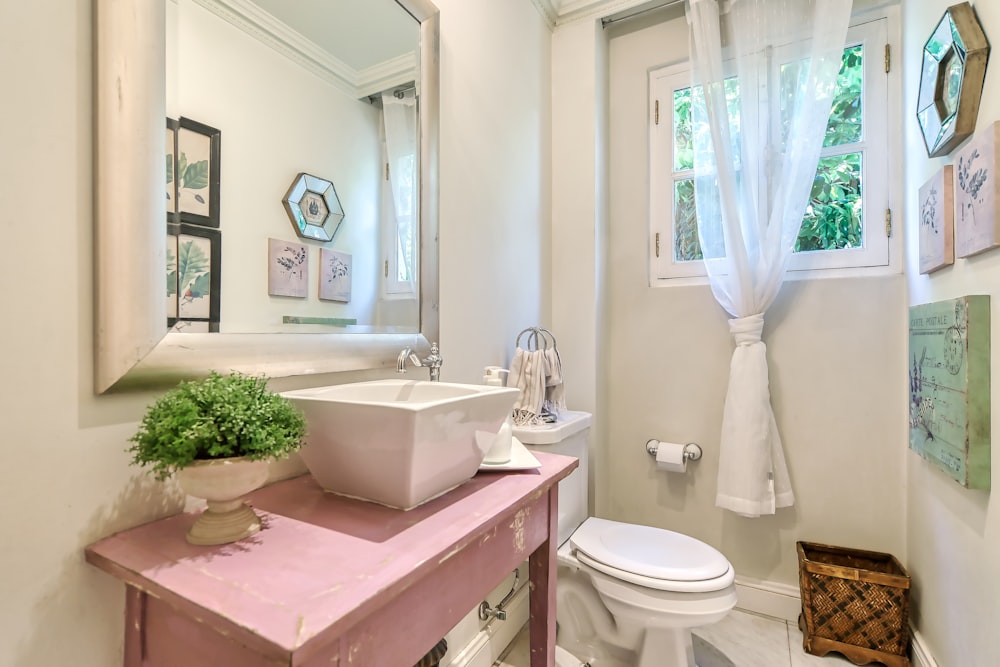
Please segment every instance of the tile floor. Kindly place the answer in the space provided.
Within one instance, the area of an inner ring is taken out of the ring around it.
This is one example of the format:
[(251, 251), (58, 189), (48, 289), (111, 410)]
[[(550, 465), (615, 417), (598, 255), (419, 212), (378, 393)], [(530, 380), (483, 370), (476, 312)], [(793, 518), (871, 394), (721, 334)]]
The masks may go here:
[[(735, 610), (719, 623), (699, 629), (694, 634), (695, 655), (700, 667), (840, 667), (853, 664), (838, 654), (831, 653), (821, 658), (807, 654), (802, 650), (802, 633), (794, 623)], [(528, 667), (527, 632), (522, 632), (512, 644), (507, 654), (496, 663), (496, 667)]]

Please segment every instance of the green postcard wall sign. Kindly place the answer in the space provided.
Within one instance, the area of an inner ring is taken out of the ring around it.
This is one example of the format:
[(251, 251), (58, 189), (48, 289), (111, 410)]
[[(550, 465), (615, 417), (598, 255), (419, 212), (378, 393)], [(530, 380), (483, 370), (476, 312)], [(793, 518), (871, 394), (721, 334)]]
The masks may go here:
[(909, 309), (910, 406), (909, 410), (910, 448), (964, 486), (971, 489), (990, 490), (990, 296), (976, 295), (913, 306)]

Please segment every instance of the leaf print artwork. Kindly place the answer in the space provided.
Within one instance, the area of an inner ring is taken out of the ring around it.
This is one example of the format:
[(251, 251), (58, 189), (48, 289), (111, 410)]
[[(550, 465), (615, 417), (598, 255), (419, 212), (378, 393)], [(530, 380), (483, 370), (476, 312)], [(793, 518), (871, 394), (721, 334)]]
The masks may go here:
[(981, 192), (989, 174), (985, 168), (977, 168), (976, 160), (981, 156), (979, 150), (973, 150), (970, 156), (959, 156), (958, 173), (958, 180), (960, 188), (969, 196), (961, 211), (963, 219), (967, 211), (971, 218), (971, 223), (975, 228), (976, 222), (976, 204), (982, 204)]
[(186, 118), (181, 118), (177, 132), (177, 146), (173, 174), (176, 181), (178, 210), (181, 214), (181, 222), (185, 222), (215, 227), (220, 225), (218, 194), (220, 179), (219, 167), (221, 134), (218, 130)]
[(1000, 139), (1000, 123), (995, 122), (974, 136), (956, 155), (954, 166), (955, 200), (955, 254), (960, 257), (966, 257), (1000, 245), (1000, 231), (996, 214), (997, 168), (997, 144)]
[(268, 294), (272, 296), (304, 297), (308, 296), (308, 247), (302, 244), (276, 239), (268, 239)]
[(177, 270), (177, 287), (179, 299), (179, 318), (210, 318), (211, 277), (211, 248), (209, 239), (196, 236), (180, 235), (178, 245)]
[(351, 272), (352, 258), (350, 254), (338, 252), (324, 247), (321, 251), (321, 277), (319, 299), (349, 303), (351, 295)]
[[(167, 267), (167, 296), (171, 296), (177, 294), (177, 259), (173, 249), (168, 246), (166, 253)], [(168, 241), (172, 237), (168, 237)]]
[(953, 225), (954, 211), (954, 188), (953, 167), (947, 164), (919, 188), (918, 199), (920, 203), (919, 222), (919, 273), (928, 273), (954, 263)]
[(275, 260), (278, 264), (280, 269), (292, 277), (300, 279), (304, 277), (304, 270), (307, 257), (307, 250), (305, 246), (300, 244), (286, 245), (282, 250), (281, 253)]

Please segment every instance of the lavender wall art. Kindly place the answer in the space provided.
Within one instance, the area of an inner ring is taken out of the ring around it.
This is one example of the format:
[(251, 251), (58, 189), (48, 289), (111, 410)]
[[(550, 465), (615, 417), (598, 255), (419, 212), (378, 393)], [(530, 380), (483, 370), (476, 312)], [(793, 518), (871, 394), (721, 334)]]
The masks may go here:
[(351, 297), (352, 261), (352, 255), (322, 247), (320, 254), (321, 269), (320, 275), (319, 299), (342, 302), (349, 302)]
[(954, 263), (953, 223), (954, 215), (954, 200), (953, 167), (948, 164), (941, 169), (919, 189), (919, 270), (921, 274), (929, 273)]
[(303, 244), (272, 238), (268, 240), (268, 294), (272, 296), (303, 297), (308, 296), (308, 247)]
[(967, 257), (1000, 246), (1000, 225), (997, 216), (996, 206), (998, 182), (997, 175), (997, 144), (1000, 137), (1000, 122), (995, 122), (977, 134), (956, 155), (954, 166), (955, 224), (955, 254), (959, 257)]

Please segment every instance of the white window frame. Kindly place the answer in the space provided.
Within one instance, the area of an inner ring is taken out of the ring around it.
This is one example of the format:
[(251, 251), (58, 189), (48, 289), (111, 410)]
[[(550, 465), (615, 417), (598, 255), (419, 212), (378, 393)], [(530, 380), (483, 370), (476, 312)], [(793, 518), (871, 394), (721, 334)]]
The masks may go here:
[[(862, 248), (794, 253), (789, 264), (789, 278), (807, 278), (837, 275), (858, 275), (871, 272), (888, 273), (892, 268), (892, 244), (886, 232), (885, 217), (890, 208), (889, 152), (891, 141), (887, 127), (890, 110), (889, 85), (882, 55), (888, 40), (888, 17), (881, 16), (854, 22), (848, 32), (845, 49), (860, 44), (864, 48), (862, 96), (863, 136), (860, 142), (822, 149), (821, 158), (833, 155), (862, 152), (862, 213), (864, 240)], [(706, 282), (704, 261), (675, 261), (674, 254), (673, 196), (676, 181), (693, 177), (693, 170), (673, 171), (674, 92), (691, 86), (690, 64), (686, 62), (649, 70), (649, 147), (650, 233), (649, 264), (650, 284)], [(776, 72), (782, 63), (794, 60), (796, 44), (776, 47), (772, 66)], [(769, 115), (776, 128), (778, 121), (777, 112)]]
[(381, 241), (383, 265), (382, 286), (382, 296), (383, 300), (411, 299), (416, 297), (419, 274), (418, 258), (419, 238), (419, 227), (416, 223), (419, 213), (419, 205), (417, 201), (413, 201), (413, 255), (411, 259), (413, 267), (413, 281), (398, 280), (399, 225), (395, 211), (394, 199), (389, 179), (389, 170), (388, 157), (384, 137), (382, 141), (383, 173), (381, 192)]

